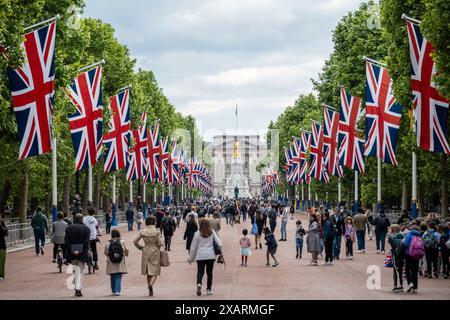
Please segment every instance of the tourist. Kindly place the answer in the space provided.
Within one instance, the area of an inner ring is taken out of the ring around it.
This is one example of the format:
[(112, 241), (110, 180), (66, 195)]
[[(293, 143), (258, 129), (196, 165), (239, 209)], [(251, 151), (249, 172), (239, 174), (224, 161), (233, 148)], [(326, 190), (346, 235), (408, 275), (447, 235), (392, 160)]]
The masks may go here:
[(397, 222), (397, 224), (401, 226), (406, 224), (412, 221), (412, 218), (411, 218), (406, 210), (402, 210), (402, 213)]
[(217, 211), (217, 208), (216, 210), (213, 214), (213, 216), (211, 220), (210, 218), (210, 223), (211, 227), (216, 233), (218, 235), (221, 228), (221, 221), (220, 212)]
[(96, 211), (94, 207), (89, 207), (88, 210), (88, 215), (83, 218), (83, 222), (90, 230), (90, 247), (92, 254), (92, 259), (94, 264), (93, 268), (97, 270), (99, 269), (98, 262), (97, 244), (98, 240), (97, 236), (100, 235), (100, 231), (99, 227), (98, 222), (94, 215), (95, 215)]
[(385, 252), (385, 241), (388, 229), (390, 225), (390, 221), (388, 217), (386, 215), (383, 209), (381, 209), (378, 215), (375, 217), (374, 222), (375, 227), (376, 247), (376, 253), (378, 254), (381, 252), (383, 255)]
[(67, 262), (72, 264), (74, 277), (75, 293), (75, 297), (82, 297), (82, 281), (85, 265), (89, 261), (88, 253), (90, 242), (91, 229), (83, 224), (83, 215), (79, 213), (73, 217), (73, 223), (67, 227), (65, 235), (66, 255)]
[(424, 232), (423, 237), (425, 247), (425, 251), (427, 274), (428, 278), (432, 278), (432, 273), (434, 274), (435, 278), (439, 278), (438, 269), (438, 261), (439, 251), (438, 247), (440, 235), (436, 230), (436, 226), (434, 222), (430, 222), (428, 225), (428, 230)]
[(445, 279), (446, 279), (450, 276), (449, 271), (450, 273), (450, 262), (449, 258), (450, 254), (450, 230), (448, 225), (450, 224), (448, 221), (447, 224), (442, 226), (439, 241), (439, 249), (442, 262), (442, 274), (444, 278)]
[(110, 234), (111, 230), (111, 224), (112, 226), (111, 217), (112, 210), (111, 206), (108, 206), (108, 208), (105, 214), (106, 233), (106, 234)]
[(294, 220), (294, 216), (295, 212), (294, 204), (292, 204), (290, 208), (290, 219), (293, 220)]
[(131, 201), (128, 206), (128, 208), (125, 213), (126, 218), (128, 226), (128, 231), (133, 231), (134, 216), (134, 212), (133, 207)]
[(8, 229), (5, 224), (4, 220), (0, 219), (0, 280), (4, 280), (5, 278), (5, 274), (6, 254), (6, 242), (5, 237), (9, 236), (8, 235)]
[(353, 217), (353, 222), (356, 230), (358, 253), (365, 253), (365, 236), (366, 232), (370, 227), (370, 225), (367, 218), (363, 212), (361, 208), (358, 213)]
[(388, 242), (391, 247), (391, 256), (393, 268), (393, 277), (394, 287), (392, 291), (396, 293), (399, 292), (403, 292), (403, 279), (404, 257), (404, 251), (402, 247), (403, 235), (400, 231), (400, 227), (397, 223), (390, 226), (390, 233), (388, 237)]
[(181, 208), (179, 205), (175, 211), (175, 215), (177, 228), (179, 228), (182, 216), (181, 212)]
[(218, 253), (223, 256), (222, 242), (217, 235), (211, 228), (209, 220), (203, 218), (199, 220), (199, 230), (195, 234), (192, 242), (189, 259), (189, 263), (196, 261), (197, 263), (197, 294), (199, 297), (202, 293), (202, 282), (206, 267), (207, 280), (206, 295), (212, 295), (213, 271), (216, 256)]
[(263, 231), (265, 235), (265, 241), (266, 241), (265, 245), (267, 246), (266, 257), (266, 266), (270, 266), (270, 255), (274, 261), (274, 263), (271, 267), (275, 267), (279, 265), (279, 263), (276, 258), (275, 254), (276, 254), (278, 244), (277, 243), (274, 235), (268, 227), (264, 227)]
[(247, 205), (244, 201), (240, 208), (240, 211), (242, 215), (243, 222), (246, 222), (247, 221), (248, 209)]
[(370, 207), (367, 207), (365, 211), (365, 214), (369, 222), (369, 227), (367, 231), (368, 240), (372, 240), (373, 230), (372, 226), (375, 225), (374, 220), (374, 215)]
[(196, 219), (194, 215), (190, 213), (187, 217), (187, 220), (186, 227), (183, 239), (186, 240), (186, 250), (190, 251), (191, 244), (195, 233), (198, 229), (198, 224)]
[(66, 250), (65, 243), (65, 233), (68, 226), (68, 225), (64, 220), (64, 213), (60, 212), (58, 212), (57, 217), (57, 221), (54, 222), (52, 230), (51, 241), (54, 245), (53, 250), (53, 257), (52, 262), (56, 264), (56, 258), (58, 250), (58, 247), (60, 247), (63, 253), (64, 259), (66, 254), (65, 255)]
[(144, 222), (143, 218), (144, 219), (143, 213), (139, 210), (136, 212), (135, 221), (136, 219), (137, 229), (139, 232), (141, 229), (142, 223)]
[(162, 221), (165, 216), (165, 212), (163, 208), (159, 205), (158, 204), (156, 211), (155, 218), (156, 216), (156, 228), (161, 230), (161, 225)]
[(36, 256), (44, 255), (44, 248), (46, 240), (46, 233), (48, 233), (48, 221), (46, 216), (42, 213), (42, 209), (38, 206), (34, 215), (31, 220), (31, 226), (33, 230), (35, 242), (35, 250)]
[(256, 224), (258, 228), (258, 232), (255, 236), (255, 249), (258, 249), (258, 245), (260, 250), (261, 248), (262, 250), (261, 237), (263, 228), (265, 225), (261, 211), (258, 208), (255, 215)]
[[(156, 227), (156, 218), (153, 216), (148, 216), (145, 221), (146, 227), (139, 232), (138, 235), (134, 241), (134, 244), (138, 250), (142, 251), (141, 266), (141, 274), (147, 276), (147, 281), (149, 293), (149, 297), (154, 295), (153, 287), (157, 278), (160, 274), (161, 270), (161, 248), (163, 245), (161, 237), (161, 233)], [(142, 238), (144, 246), (140, 245), (139, 243)]]
[(344, 235), (346, 247), (346, 258), (352, 260), (353, 260), (353, 243), (355, 242), (356, 236), (356, 230), (353, 224), (353, 219), (351, 216), (347, 216), (345, 222), (345, 230)]
[(268, 215), (267, 215), (269, 220), (270, 230), (273, 235), (274, 233), (276, 228), (277, 222), (277, 212), (275, 208), (275, 205), (272, 205), (268, 211)]
[(408, 286), (407, 293), (416, 293), (418, 288), (418, 277), (419, 261), (421, 257), (417, 256), (414, 251), (417, 248), (412, 246), (412, 242), (415, 244), (419, 242), (413, 238), (421, 238), (419, 229), (415, 223), (412, 222), (408, 224), (408, 229), (409, 231), (405, 238), (403, 242), (405, 253), (405, 270)]
[(197, 222), (198, 224), (198, 215), (196, 211), (196, 207), (194, 205), (193, 207), (192, 205), (191, 210), (189, 214), (192, 214)]
[(297, 220), (296, 223), (296, 234), (295, 238), (296, 244), (296, 259), (302, 259), (303, 242), (304, 238), (303, 238), (306, 234), (306, 232), (304, 228), (303, 229), (301, 220)]
[(248, 236), (248, 232), (247, 228), (242, 230), (242, 235), (240, 238), (239, 242), (241, 250), (241, 266), (243, 266), (247, 267), (248, 256), (252, 255), (251, 254), (250, 245), (251, 247), (251, 241), (249, 237)]
[(283, 204), (280, 208), (281, 224), (281, 237), (280, 241), (287, 241), (287, 226), (289, 215), (287, 209)]
[(325, 251), (325, 265), (332, 265), (333, 257), (333, 244), (335, 236), (335, 228), (333, 224), (330, 220), (329, 213), (327, 212), (322, 215), (322, 225), (324, 241)]
[(166, 211), (161, 223), (161, 229), (164, 235), (165, 250), (170, 251), (171, 251), (171, 242), (174, 232), (176, 228), (176, 223), (174, 219), (169, 215), (169, 211)]
[(122, 275), (127, 273), (127, 268), (125, 258), (129, 253), (124, 240), (121, 240), (120, 232), (116, 229), (111, 231), (111, 240), (107, 242), (104, 249), (104, 253), (107, 257), (106, 274), (110, 275), (111, 289), (113, 295), (120, 296), (121, 294), (121, 287)]
[(334, 225), (336, 230), (333, 242), (333, 257), (335, 260), (339, 260), (341, 247), (342, 237), (345, 231), (345, 223), (343, 215), (343, 211), (341, 211), (337, 208), (336, 207), (335, 214), (331, 217), (331, 221)]
[(310, 264), (313, 265), (317, 266), (318, 264), (318, 254), (320, 250), (320, 228), (317, 215), (311, 212), (309, 220), (310, 222), (307, 232), (307, 236), (306, 240), (307, 244), (307, 251), (311, 253), (312, 255), (312, 259)]

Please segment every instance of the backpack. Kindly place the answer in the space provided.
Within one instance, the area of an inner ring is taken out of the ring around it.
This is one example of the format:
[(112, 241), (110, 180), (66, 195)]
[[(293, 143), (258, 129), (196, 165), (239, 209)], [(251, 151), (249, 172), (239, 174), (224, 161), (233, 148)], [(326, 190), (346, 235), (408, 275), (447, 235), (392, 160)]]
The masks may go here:
[(120, 240), (111, 240), (108, 251), (108, 256), (111, 262), (115, 263), (119, 263), (122, 261), (124, 254), (123, 248), (120, 242)]
[(409, 250), (409, 255), (414, 258), (416, 259), (420, 259), (424, 256), (424, 252), (425, 248), (423, 239), (419, 236), (413, 236), (413, 237), (410, 243)]
[(425, 248), (437, 248), (438, 246), (438, 242), (434, 233), (434, 231), (430, 231), (432, 232), (426, 232), (426, 233), (423, 238), (424, 242)]
[(164, 222), (164, 231), (167, 232), (171, 232), (172, 230), (172, 224), (173, 224), (171, 219), (166, 219)]

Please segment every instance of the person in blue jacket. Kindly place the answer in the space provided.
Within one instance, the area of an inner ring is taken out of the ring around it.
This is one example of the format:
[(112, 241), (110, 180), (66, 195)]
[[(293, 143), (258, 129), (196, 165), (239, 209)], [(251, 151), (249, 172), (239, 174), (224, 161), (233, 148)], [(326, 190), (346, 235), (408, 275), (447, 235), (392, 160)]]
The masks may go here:
[(403, 244), (405, 252), (405, 271), (407, 279), (408, 287), (407, 293), (416, 293), (418, 288), (418, 279), (419, 259), (413, 258), (415, 257), (410, 256), (409, 252), (409, 248), (412, 240), (415, 236), (421, 237), (419, 229), (415, 222), (410, 222), (407, 227), (409, 231), (406, 235)]
[(324, 237), (325, 249), (325, 265), (332, 265), (333, 257), (333, 243), (335, 235), (335, 227), (334, 225), (330, 219), (329, 214), (327, 211), (326, 213), (322, 215), (323, 237)]

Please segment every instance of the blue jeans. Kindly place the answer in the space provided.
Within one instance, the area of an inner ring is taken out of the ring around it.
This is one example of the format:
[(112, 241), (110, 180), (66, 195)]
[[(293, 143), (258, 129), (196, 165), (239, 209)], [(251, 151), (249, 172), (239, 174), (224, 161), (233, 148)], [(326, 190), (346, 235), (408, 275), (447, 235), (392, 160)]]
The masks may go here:
[(385, 242), (387, 231), (381, 231), (377, 230), (375, 233), (376, 239), (376, 250), (386, 251), (385, 250)]
[(286, 229), (287, 225), (287, 221), (282, 221), (281, 224), (281, 239), (282, 239), (286, 240), (287, 238), (287, 233)]
[(272, 233), (274, 233), (276, 228), (276, 221), (269, 221), (270, 229)]
[(339, 258), (341, 247), (342, 235), (335, 235), (333, 243), (333, 257), (335, 258)]
[(115, 273), (117, 274), (112, 274), (110, 275), (111, 281), (111, 287), (112, 293), (120, 293), (121, 291), (121, 286), (122, 274), (120, 273)]
[(357, 244), (358, 250), (365, 250), (365, 230), (359, 230), (361, 231), (356, 231), (357, 240)]
[(127, 220), (128, 224), (128, 231), (132, 231), (133, 227), (133, 220)]
[(303, 238), (296, 238), (296, 249), (297, 255), (298, 253), (301, 257), (302, 253), (303, 243)]
[(40, 254), (40, 249), (41, 245), (43, 248), (45, 244), (45, 231), (43, 230), (34, 230), (35, 244), (35, 252), (36, 254)]

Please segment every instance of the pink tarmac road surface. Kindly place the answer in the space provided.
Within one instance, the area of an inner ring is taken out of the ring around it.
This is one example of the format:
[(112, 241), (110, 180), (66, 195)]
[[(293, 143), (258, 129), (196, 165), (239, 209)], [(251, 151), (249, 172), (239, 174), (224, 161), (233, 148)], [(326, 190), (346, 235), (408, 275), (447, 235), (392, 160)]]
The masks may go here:
[[(346, 260), (344, 242), (342, 245), (341, 260), (334, 261), (332, 266), (325, 266), (323, 260), (319, 260), (319, 266), (309, 266), (310, 256), (306, 251), (306, 242), (303, 249), (303, 260), (295, 260), (295, 220), (288, 220), (288, 242), (278, 242), (277, 258), (281, 264), (277, 267), (265, 267), (265, 250), (255, 250), (253, 245), (247, 268), (240, 266), (240, 257), (239, 238), (243, 228), (251, 229), (251, 222), (229, 226), (222, 218), (222, 228), (220, 235), (224, 245), (226, 267), (216, 264), (214, 268), (213, 296), (206, 296), (204, 289), (201, 297), (196, 296), (196, 263), (188, 264), (183, 235), (185, 227), (183, 221), (173, 237), (170, 255), (171, 265), (163, 269), (154, 287), (154, 296), (149, 298), (145, 275), (141, 275), (141, 254), (132, 243), (137, 234), (136, 227), (134, 231), (128, 232), (125, 226), (119, 228), (131, 254), (126, 259), (128, 273), (123, 276), (121, 297), (111, 296), (109, 276), (105, 274), (105, 263), (106, 258), (103, 254), (103, 247), (109, 236), (103, 235), (98, 248), (100, 269), (94, 275), (88, 275), (86, 267), (83, 285), (83, 298), (75, 298), (72, 290), (68, 289), (66, 283), (71, 274), (67, 274), (65, 265), (62, 274), (58, 272), (56, 264), (51, 262), (52, 244), (46, 246), (45, 256), (36, 257), (33, 248), (7, 254), (6, 271), (6, 279), (0, 282), (0, 299), (149, 299), (194, 300), (211, 299), (219, 300), (274, 299), (342, 299), (346, 300), (363, 299), (386, 299), (390, 300), (415, 299), (450, 299), (450, 279), (426, 279), (419, 276), (419, 289), (417, 294), (392, 294), (392, 269), (383, 267), (384, 256), (375, 252), (375, 241), (366, 241), (367, 254), (358, 254), (354, 243), (354, 261)], [(379, 270), (381, 288), (368, 289), (367, 282), (372, 273), (367, 272), (371, 270)], [(280, 220), (275, 233), (277, 241), (280, 237)], [(296, 219), (302, 219), (305, 229), (307, 225), (303, 215), (297, 214)], [(206, 274), (203, 282), (206, 286)]]

